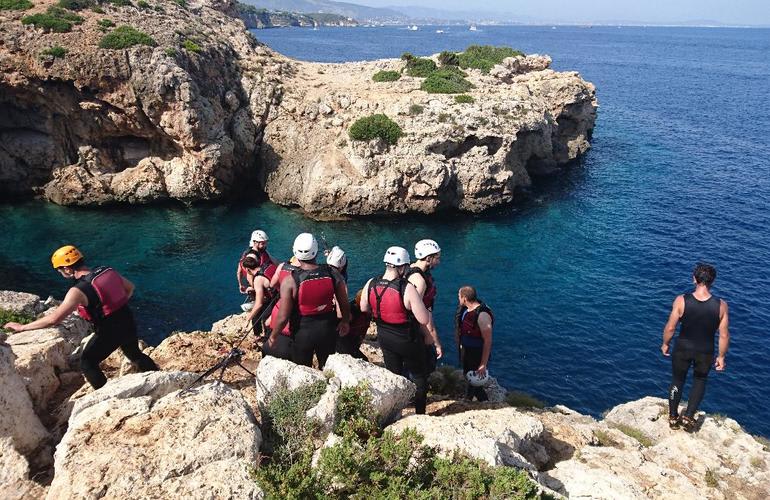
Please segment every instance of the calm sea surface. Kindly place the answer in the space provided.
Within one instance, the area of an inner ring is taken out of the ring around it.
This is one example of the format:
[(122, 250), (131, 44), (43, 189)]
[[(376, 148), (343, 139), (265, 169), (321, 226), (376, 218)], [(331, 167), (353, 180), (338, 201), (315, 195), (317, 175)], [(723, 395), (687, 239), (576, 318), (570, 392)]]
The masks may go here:
[(392, 243), (410, 247), (421, 237), (434, 237), (443, 248), (442, 266), (435, 272), (440, 289), (435, 318), (448, 352), (446, 360), (455, 364), (451, 321), (458, 286), (473, 283), (496, 313), (491, 372), (509, 387), (529, 392), (547, 401), (597, 415), (616, 404), (647, 395), (665, 397), (671, 364), (659, 354), (661, 331), (674, 296), (690, 289), (690, 270), (698, 259), (716, 264), (719, 274), (713, 292), (730, 303), (732, 342), (725, 373), (711, 374), (703, 409), (733, 416), (750, 431), (770, 436), (770, 420), (765, 419), (770, 392), (769, 292), (770, 258), (770, 96), (770, 31), (743, 29), (480, 27), (476, 33), (460, 27), (422, 28), (416, 32), (390, 27), (345, 29), (286, 29), (257, 31), (255, 36), (280, 52), (299, 59), (332, 62), (399, 56), (404, 51), (423, 54), (462, 49), (472, 43), (509, 45), (527, 52), (550, 53), (558, 70), (575, 70), (596, 85), (601, 108), (590, 153), (558, 178), (538, 179), (528, 202), (478, 217), (466, 216), (386, 218), (337, 223), (316, 223), (272, 204), (194, 207), (139, 207), (93, 210), (71, 209), (37, 203), (1, 206), (0, 287), (62, 297), (67, 285), (48, 266), (50, 251), (67, 241), (80, 245), (93, 263), (111, 263), (138, 284), (135, 306), (143, 337), (156, 344), (173, 330), (207, 329), (217, 319), (236, 312), (241, 301), (233, 280), (236, 260), (254, 227), (265, 228), (271, 236), (270, 249), (276, 257), (287, 258), (294, 235), (303, 230), (321, 233), (350, 252), (352, 290), (381, 269), (382, 251)]

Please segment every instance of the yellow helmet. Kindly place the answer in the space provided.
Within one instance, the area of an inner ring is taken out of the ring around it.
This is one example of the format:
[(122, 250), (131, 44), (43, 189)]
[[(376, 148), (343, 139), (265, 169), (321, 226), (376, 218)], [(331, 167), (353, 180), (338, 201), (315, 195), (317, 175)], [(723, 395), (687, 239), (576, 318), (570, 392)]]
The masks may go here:
[(83, 259), (83, 255), (75, 246), (67, 245), (56, 250), (50, 258), (54, 269), (65, 266), (70, 266)]

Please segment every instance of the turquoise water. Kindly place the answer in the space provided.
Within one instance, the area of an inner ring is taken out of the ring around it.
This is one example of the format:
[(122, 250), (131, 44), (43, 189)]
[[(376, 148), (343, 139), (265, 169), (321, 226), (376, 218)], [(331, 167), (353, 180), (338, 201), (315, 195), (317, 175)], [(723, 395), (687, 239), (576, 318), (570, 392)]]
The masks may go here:
[[(770, 30), (697, 29), (484, 27), (474, 34), (451, 26), (443, 37), (425, 29), (415, 32), (392, 28), (257, 31), (259, 38), (293, 58), (332, 61), (395, 57), (407, 50), (421, 55), (478, 43), (509, 44), (526, 51), (550, 53), (557, 69), (576, 70), (596, 85), (601, 108), (590, 153), (558, 177), (538, 179), (525, 203), (480, 216), (398, 217), (321, 224), (269, 203), (231, 206), (139, 207), (93, 210), (69, 209), (36, 203), (0, 207), (4, 232), (0, 249), (0, 287), (61, 296), (67, 285), (47, 266), (51, 250), (65, 242), (79, 243), (95, 263), (110, 263), (138, 283), (135, 303), (143, 336), (156, 343), (173, 330), (206, 329), (219, 318), (237, 311), (241, 298), (235, 287), (234, 265), (253, 228), (264, 227), (271, 236), (270, 250), (278, 257), (287, 257), (294, 236), (300, 231), (324, 232), (330, 243), (343, 245), (351, 257), (351, 289), (381, 269), (381, 254), (391, 243), (409, 246), (422, 237), (434, 237), (444, 249), (441, 266), (436, 272), (439, 289), (436, 319), (444, 343), (451, 347), (451, 320), (458, 286), (473, 283), (497, 314), (491, 371), (506, 385), (593, 415), (628, 399), (650, 395), (665, 396), (671, 364), (659, 354), (660, 334), (675, 294), (689, 290), (691, 265), (703, 258), (720, 270), (714, 292), (730, 302), (733, 340), (726, 373), (711, 375), (703, 409), (733, 416), (750, 431), (770, 436), (770, 426), (763, 416), (770, 394), (770, 344), (765, 340), (770, 311), (765, 275), (770, 257), (769, 98), (765, 87), (770, 75)], [(446, 361), (457, 362), (451, 349)]]

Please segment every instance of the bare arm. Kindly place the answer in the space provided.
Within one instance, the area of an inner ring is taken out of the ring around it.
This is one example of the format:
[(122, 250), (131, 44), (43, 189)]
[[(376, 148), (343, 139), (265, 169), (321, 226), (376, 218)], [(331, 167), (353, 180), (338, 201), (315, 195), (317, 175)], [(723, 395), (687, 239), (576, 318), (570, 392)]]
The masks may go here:
[(409, 276), (408, 281), (413, 284), (420, 296), (423, 297), (427, 288), (427, 284), (423, 277), (419, 273), (415, 273)]
[(665, 357), (670, 355), (670, 343), (676, 331), (676, 327), (684, 312), (684, 296), (679, 294), (675, 299), (672, 305), (672, 309), (663, 331), (663, 342), (661, 346), (661, 351)]
[(269, 341), (271, 347), (289, 320), (294, 304), (294, 295), (296, 288), (296, 284), (293, 277), (288, 277), (281, 283), (280, 294), (280, 302), (275, 324), (272, 326), (272, 330)]
[(259, 312), (261, 312), (264, 300), (265, 288), (270, 284), (265, 276), (258, 276), (253, 279), (252, 285), (255, 293), (255, 299), (254, 304), (248, 316), (249, 323)]
[(415, 287), (407, 285), (404, 294), (404, 306), (411, 311), (417, 321), (422, 325), (427, 325), (431, 318), (431, 313), (428, 311)]
[(487, 371), (488, 361), (491, 353), (492, 337), (492, 320), (489, 314), (483, 311), (479, 316), (477, 322), (479, 326), (483, 340), (483, 346), (481, 362), (477, 370), (481, 376)]
[(368, 300), (369, 292), (369, 288), (373, 279), (370, 279), (363, 288), (361, 295), (359, 306), (361, 311), (365, 313), (371, 313), (371, 308)]
[(283, 268), (284, 263), (279, 263), (274, 274), (270, 281), (270, 287), (276, 288), (275, 287), (277, 286), (279, 278), (281, 271)]
[(27, 324), (23, 325), (18, 323), (12, 322), (7, 323), (4, 328), (19, 332), (51, 327), (60, 323), (80, 305), (88, 305), (87, 297), (78, 289), (73, 286), (67, 293), (61, 304), (51, 313)]
[(247, 288), (244, 286), (242, 281), (243, 273), (240, 260), (239, 261), (236, 270), (236, 277), (239, 289), (243, 294)]
[(719, 353), (715, 363), (715, 369), (722, 372), (725, 368), (725, 357), (729, 347), (730, 334), (729, 333), (729, 320), (728, 307), (726, 302), (722, 300), (720, 306), (719, 342)]

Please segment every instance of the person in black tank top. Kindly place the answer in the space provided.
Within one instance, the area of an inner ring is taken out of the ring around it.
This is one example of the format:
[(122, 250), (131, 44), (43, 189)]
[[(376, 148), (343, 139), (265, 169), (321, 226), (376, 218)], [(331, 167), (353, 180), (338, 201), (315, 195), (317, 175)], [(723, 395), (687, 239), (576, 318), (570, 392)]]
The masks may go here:
[[(710, 289), (716, 277), (716, 271), (713, 266), (698, 263), (693, 272), (694, 292), (678, 296), (674, 301), (669, 319), (664, 328), (661, 350), (664, 356), (672, 356), (672, 379), (668, 394), (669, 406), (669, 425), (675, 429), (681, 425), (688, 431), (693, 431), (695, 427), (695, 414), (705, 394), (706, 381), (714, 356), (714, 335), (719, 330), (719, 352), (715, 362), (716, 371), (722, 371), (725, 367), (725, 357), (729, 345), (728, 308), (726, 302), (712, 295)], [(678, 411), (687, 374), (691, 366), (693, 367), (693, 382), (685, 412), (680, 418)], [(679, 335), (672, 353), (670, 353), (670, 344), (675, 334), (677, 323), (681, 323)]]

